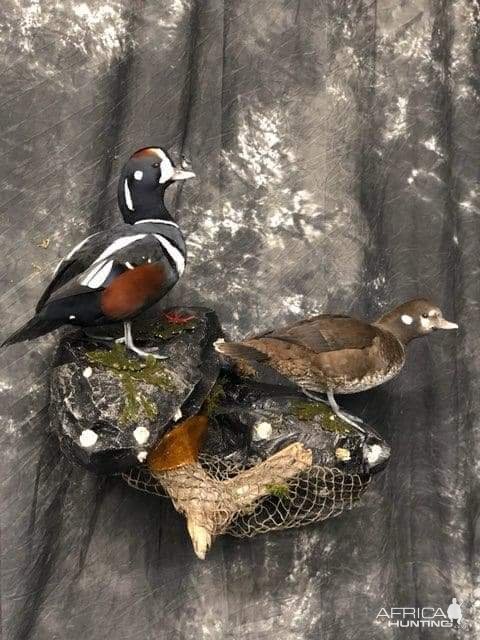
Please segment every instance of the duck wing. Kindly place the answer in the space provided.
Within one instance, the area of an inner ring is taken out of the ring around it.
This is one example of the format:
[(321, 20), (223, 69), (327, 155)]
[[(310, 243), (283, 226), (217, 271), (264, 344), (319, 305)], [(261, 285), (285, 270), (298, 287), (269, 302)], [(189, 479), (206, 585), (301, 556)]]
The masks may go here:
[(276, 366), (282, 361), (287, 361), (292, 357), (303, 360), (315, 358), (319, 364), (318, 355), (348, 350), (357, 350), (359, 357), (362, 350), (368, 349), (374, 345), (375, 339), (386, 335), (380, 328), (363, 321), (347, 316), (335, 315), (322, 315), (300, 321), (282, 328), (266, 332), (239, 342), (216, 343), (216, 350), (235, 361), (240, 361), (255, 366), (259, 364)]
[(140, 266), (156, 268), (163, 273), (161, 286), (157, 283), (160, 298), (164, 287), (168, 291), (175, 283), (183, 271), (184, 261), (181, 252), (177, 251), (174, 257), (180, 261), (179, 269), (156, 235), (148, 233), (130, 233), (122, 234), (115, 238), (110, 232), (107, 236), (107, 243), (96, 241), (93, 256), (90, 251), (89, 261), (77, 260), (75, 264), (67, 268), (69, 277), (62, 285), (60, 281), (44, 304), (78, 295), (102, 291), (109, 287), (119, 276), (128, 272), (136, 271)]
[(375, 338), (383, 336), (384, 332), (378, 327), (352, 317), (340, 315), (320, 315), (309, 319), (300, 321), (286, 327), (271, 331), (249, 340), (250, 345), (256, 340), (274, 340), (297, 345), (316, 353), (321, 353), (351, 349), (363, 349), (371, 347)]
[(62, 259), (55, 269), (53, 278), (48, 285), (39, 299), (35, 309), (36, 313), (41, 311), (54, 292), (62, 287), (81, 273), (86, 269), (97, 254), (111, 242), (111, 233), (99, 232), (89, 236), (83, 240), (72, 249), (65, 258)]

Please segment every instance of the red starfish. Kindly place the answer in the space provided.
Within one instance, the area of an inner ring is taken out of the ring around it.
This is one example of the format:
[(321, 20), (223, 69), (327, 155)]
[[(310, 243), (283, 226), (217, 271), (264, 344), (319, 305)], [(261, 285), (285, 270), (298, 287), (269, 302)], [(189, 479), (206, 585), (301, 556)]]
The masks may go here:
[(175, 311), (167, 312), (169, 313), (164, 312), (164, 316), (170, 324), (174, 324), (179, 325), (186, 324), (192, 320), (195, 319), (195, 315), (183, 315), (180, 313)]

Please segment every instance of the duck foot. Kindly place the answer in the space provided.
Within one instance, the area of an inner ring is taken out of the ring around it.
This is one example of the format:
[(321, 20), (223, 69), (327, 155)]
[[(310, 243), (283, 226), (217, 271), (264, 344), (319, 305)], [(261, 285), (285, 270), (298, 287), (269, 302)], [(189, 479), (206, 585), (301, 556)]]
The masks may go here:
[(173, 311), (169, 312), (164, 312), (163, 314), (164, 316), (170, 324), (179, 325), (186, 324), (191, 321), (195, 319), (195, 315), (183, 315), (180, 313)]
[(138, 347), (134, 344), (133, 339), (131, 327), (131, 322), (124, 322), (124, 338), (117, 339), (117, 342), (124, 342), (127, 349), (133, 352), (137, 355), (143, 358), (153, 357), (158, 360), (163, 360), (168, 359), (168, 356), (158, 354), (155, 349), (153, 350), (143, 350)]

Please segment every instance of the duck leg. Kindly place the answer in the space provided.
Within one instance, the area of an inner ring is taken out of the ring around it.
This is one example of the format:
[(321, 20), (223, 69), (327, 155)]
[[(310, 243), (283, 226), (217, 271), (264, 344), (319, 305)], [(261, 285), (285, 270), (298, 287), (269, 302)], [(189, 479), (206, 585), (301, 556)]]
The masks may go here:
[(342, 411), (339, 407), (335, 399), (334, 394), (331, 390), (327, 390), (327, 397), (331, 408), (334, 413), (342, 420), (346, 422), (355, 428), (362, 433), (365, 434), (367, 433), (365, 429), (359, 425), (357, 421), (354, 420), (354, 417), (347, 413)]
[(367, 431), (362, 427), (355, 421), (354, 417), (347, 413), (342, 411), (338, 405), (335, 399), (334, 394), (331, 390), (327, 391), (327, 397), (328, 401), (324, 399), (319, 397), (315, 394), (303, 389), (303, 393), (308, 397), (316, 401), (317, 402), (321, 402), (329, 405), (334, 414), (343, 421), (354, 427), (358, 431), (366, 435)]
[[(96, 342), (105, 343), (110, 343), (113, 341), (117, 341), (112, 337), (99, 335), (94, 332), (87, 329), (83, 329), (83, 333), (89, 338), (96, 341)], [(124, 337), (120, 340), (124, 341)]]
[(140, 349), (134, 344), (132, 334), (131, 326), (131, 322), (124, 322), (124, 340), (126, 348), (132, 351), (141, 357), (146, 358), (150, 356), (156, 359), (161, 360), (168, 359), (168, 356), (162, 355), (152, 352)]

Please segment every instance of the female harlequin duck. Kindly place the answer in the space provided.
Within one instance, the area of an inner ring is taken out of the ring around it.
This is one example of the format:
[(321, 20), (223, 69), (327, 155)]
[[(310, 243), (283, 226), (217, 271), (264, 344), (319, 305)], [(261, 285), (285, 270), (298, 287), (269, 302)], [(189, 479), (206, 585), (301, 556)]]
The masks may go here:
[(122, 169), (118, 187), (118, 201), (124, 221), (108, 231), (93, 234), (78, 244), (58, 265), (53, 278), (37, 304), (35, 316), (5, 341), (2, 346), (36, 338), (66, 324), (90, 327), (123, 321), (125, 346), (141, 356), (150, 355), (134, 345), (130, 320), (161, 299), (178, 281), (185, 269), (186, 251), (183, 235), (165, 207), (164, 198), (165, 190), (175, 181), (196, 177), (193, 172), (175, 167), (167, 152), (158, 146), (137, 150)]
[(441, 310), (426, 299), (417, 299), (404, 303), (372, 324), (351, 317), (340, 315), (321, 315), (235, 343), (219, 341), (215, 344), (217, 351), (233, 361), (240, 369), (260, 372), (262, 367), (272, 368), (286, 378), (300, 387), (306, 395), (318, 399), (311, 393), (326, 393), (332, 410), (344, 420), (363, 431), (356, 423), (340, 410), (333, 395), (360, 392), (377, 386), (393, 378), (405, 364), (405, 347), (412, 339), (428, 334), (437, 329), (457, 329), (458, 325), (443, 318)]

